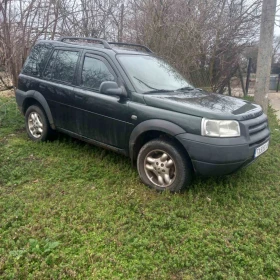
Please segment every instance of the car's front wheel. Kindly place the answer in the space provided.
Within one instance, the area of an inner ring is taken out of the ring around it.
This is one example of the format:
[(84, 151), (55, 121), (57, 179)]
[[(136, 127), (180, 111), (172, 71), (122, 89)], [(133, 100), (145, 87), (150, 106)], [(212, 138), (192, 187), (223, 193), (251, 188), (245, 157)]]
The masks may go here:
[(137, 162), (138, 173), (143, 183), (159, 191), (168, 190), (174, 192), (178, 192), (190, 185), (192, 177), (192, 170), (191, 165), (187, 157), (181, 149), (171, 140), (166, 140), (156, 139), (145, 144), (141, 149), (138, 155)]
[(30, 139), (37, 142), (41, 141), (45, 141), (49, 137), (51, 130), (50, 126), (44, 112), (43, 111), (40, 107), (36, 105), (31, 105), (27, 110), (25, 114), (26, 131)]

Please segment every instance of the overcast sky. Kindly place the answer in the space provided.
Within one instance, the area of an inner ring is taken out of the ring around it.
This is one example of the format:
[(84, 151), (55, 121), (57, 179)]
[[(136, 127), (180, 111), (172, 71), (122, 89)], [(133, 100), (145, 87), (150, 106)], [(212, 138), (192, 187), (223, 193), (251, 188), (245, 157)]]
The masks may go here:
[[(276, 21), (277, 25), (280, 25), (280, 8), (279, 4), (280, 6), (280, 0), (277, 0), (277, 6), (279, 6), (279, 7), (277, 7)], [(280, 36), (280, 28), (279, 26), (275, 26), (274, 31), (274, 35), (279, 36)]]

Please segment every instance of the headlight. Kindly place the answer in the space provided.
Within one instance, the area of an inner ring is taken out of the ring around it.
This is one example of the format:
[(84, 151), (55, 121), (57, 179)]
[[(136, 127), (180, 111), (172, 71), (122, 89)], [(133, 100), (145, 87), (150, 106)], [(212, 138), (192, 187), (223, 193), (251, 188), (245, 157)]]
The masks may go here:
[(201, 127), (201, 133), (203, 136), (216, 137), (235, 137), (240, 136), (240, 127), (238, 122), (233, 120), (212, 120), (203, 118), (202, 120)]

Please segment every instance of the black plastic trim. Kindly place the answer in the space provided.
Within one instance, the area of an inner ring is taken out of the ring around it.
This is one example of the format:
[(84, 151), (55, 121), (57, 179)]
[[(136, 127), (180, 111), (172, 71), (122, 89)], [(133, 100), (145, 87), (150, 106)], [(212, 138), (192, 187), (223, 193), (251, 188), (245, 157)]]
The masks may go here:
[(69, 135), (70, 136), (75, 138), (86, 142), (103, 148), (114, 151), (118, 153), (122, 154), (126, 156), (128, 156), (127, 152), (123, 149), (118, 148), (107, 144), (105, 144), (101, 142), (91, 139), (88, 138), (78, 134), (62, 128), (58, 127), (57, 130)]
[(136, 142), (138, 137), (143, 133), (149, 131), (158, 131), (166, 133), (172, 136), (175, 136), (179, 134), (185, 133), (185, 131), (179, 126), (171, 122), (163, 120), (157, 119), (151, 119), (153, 120), (148, 120), (141, 123), (135, 127), (130, 136), (129, 145), (129, 154), (131, 159), (134, 160), (133, 155), (134, 146)]
[(22, 113), (24, 113), (23, 110), (25, 102), (30, 98), (32, 98), (38, 102), (43, 108), (47, 116), (49, 122), (52, 129), (55, 129), (55, 126), (53, 118), (48, 104), (46, 100), (41, 93), (37, 92), (39, 91), (32, 90), (25, 92), (18, 89), (16, 91), (16, 100), (19, 108), (21, 109)]

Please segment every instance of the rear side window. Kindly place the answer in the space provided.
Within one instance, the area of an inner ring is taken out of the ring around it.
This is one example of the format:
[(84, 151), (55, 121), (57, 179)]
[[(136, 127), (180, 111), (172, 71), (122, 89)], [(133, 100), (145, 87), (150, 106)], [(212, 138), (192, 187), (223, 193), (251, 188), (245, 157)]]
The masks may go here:
[(47, 59), (52, 48), (52, 44), (46, 43), (41, 43), (36, 45), (32, 48), (32, 49), (23, 67), (23, 69), (22, 73), (29, 75), (36, 76), (38, 77), (41, 76), (45, 66)]
[(104, 62), (98, 59), (91, 57), (86, 56), (84, 60), (82, 72), (82, 76), (81, 85), (82, 85), (89, 88), (95, 89), (99, 89), (101, 83), (105, 81), (114, 81), (115, 79), (114, 77)]
[(48, 78), (49, 79), (53, 78), (52, 77), (52, 70), (55, 63), (55, 60), (58, 52), (59, 51), (55, 50), (52, 55), (50, 59), (49, 60), (48, 65), (47, 65), (44, 73), (44, 77)]
[(71, 83), (73, 80), (77, 63), (79, 55), (79, 51), (59, 50), (55, 50), (52, 55), (49, 61), (44, 73), (44, 77), (64, 82)]

